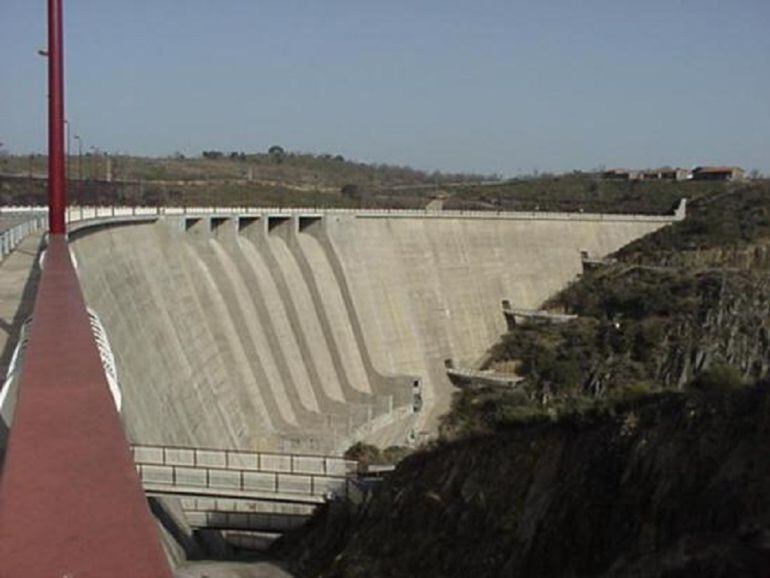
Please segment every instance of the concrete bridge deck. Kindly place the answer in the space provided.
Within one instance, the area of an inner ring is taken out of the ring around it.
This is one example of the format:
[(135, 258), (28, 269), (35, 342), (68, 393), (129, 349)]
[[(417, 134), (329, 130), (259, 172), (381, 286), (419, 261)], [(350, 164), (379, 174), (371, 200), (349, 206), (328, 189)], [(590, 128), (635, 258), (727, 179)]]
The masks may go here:
[(154, 446), (133, 446), (131, 451), (147, 497), (178, 499), (187, 525), (194, 529), (230, 531), (282, 533), (297, 527), (307, 521), (317, 507), (333, 499), (347, 499), (352, 478), (358, 470), (357, 462), (334, 456), (293, 455), (243, 451)]
[[(305, 523), (315, 511), (317, 504), (309, 504), (290, 502), (274, 502), (263, 500), (220, 498), (201, 496), (187, 496), (179, 500), (187, 522), (193, 528), (200, 528), (276, 532), (284, 532), (298, 527)], [(149, 496), (158, 495), (150, 491), (145, 491)]]

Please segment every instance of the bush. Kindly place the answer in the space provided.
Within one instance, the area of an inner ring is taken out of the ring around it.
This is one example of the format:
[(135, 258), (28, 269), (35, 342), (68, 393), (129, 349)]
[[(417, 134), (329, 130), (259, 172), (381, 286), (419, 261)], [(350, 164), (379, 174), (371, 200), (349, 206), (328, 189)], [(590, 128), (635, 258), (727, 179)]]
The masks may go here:
[(545, 422), (550, 420), (551, 416), (547, 407), (543, 405), (534, 403), (523, 405), (503, 406), (496, 412), (497, 424), (503, 426), (517, 424), (529, 424)]
[(649, 382), (640, 381), (611, 389), (609, 393), (609, 399), (615, 402), (623, 402), (637, 400), (654, 394), (655, 392), (654, 386)]
[(362, 442), (357, 442), (349, 448), (344, 454), (344, 458), (358, 461), (360, 465), (365, 466), (374, 464), (378, 465), (395, 464), (411, 453), (412, 449), (402, 446), (390, 446), (383, 450), (373, 445)]
[(396, 464), (409, 455), (412, 451), (410, 448), (402, 446), (390, 446), (382, 452), (382, 458), (385, 464)]
[(696, 376), (689, 385), (689, 387), (696, 390), (705, 392), (724, 391), (732, 391), (744, 387), (746, 384), (742, 377), (741, 373), (735, 368), (729, 365), (723, 364), (717, 364), (703, 371)]
[(382, 454), (379, 448), (373, 445), (362, 442), (357, 442), (345, 451), (344, 458), (357, 461), (362, 465), (377, 464), (382, 463)]
[(360, 187), (356, 184), (350, 184), (350, 183), (342, 186), (340, 190), (341, 194), (346, 197), (353, 199), (360, 199), (362, 196), (362, 191)]

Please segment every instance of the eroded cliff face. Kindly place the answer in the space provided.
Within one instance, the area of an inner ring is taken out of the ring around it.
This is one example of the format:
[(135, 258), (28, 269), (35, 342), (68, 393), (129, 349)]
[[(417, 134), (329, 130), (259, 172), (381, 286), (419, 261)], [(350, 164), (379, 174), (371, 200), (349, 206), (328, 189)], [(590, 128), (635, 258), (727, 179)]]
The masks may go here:
[(723, 271), (703, 275), (700, 279), (701, 285), (699, 306), (689, 318), (678, 319), (669, 326), (666, 338), (668, 345), (655, 374), (663, 383), (680, 386), (684, 385), (704, 369), (717, 363), (725, 363), (737, 369), (745, 379), (763, 378), (767, 375), (770, 364), (770, 276), (760, 271), (734, 273)]
[(749, 270), (647, 267), (636, 267), (621, 263), (605, 271), (589, 274), (562, 293), (554, 302), (582, 318), (572, 326), (532, 328), (529, 332), (508, 335), (495, 350), (501, 360), (523, 356), (529, 373), (529, 381), (536, 390), (565, 390), (571, 383), (548, 383), (558, 381), (538, 368), (537, 356), (528, 360), (521, 343), (531, 344), (550, 340), (558, 343), (557, 349), (566, 352), (575, 345), (582, 346), (579, 357), (573, 365), (577, 374), (572, 386), (580, 393), (602, 395), (613, 388), (643, 382), (659, 387), (681, 389), (704, 371), (719, 365), (731, 366), (744, 380), (764, 379), (770, 367), (770, 275), (763, 269)]
[(450, 443), (407, 459), (359, 510), (331, 509), (293, 542), (282, 547), (298, 558), (297, 570), (304, 575), (353, 578), (378, 576), (463, 577), (552, 577), (579, 576), (712, 577), (765, 576), (770, 566), (770, 467), (766, 440), (770, 429), (770, 393), (766, 385), (729, 393), (695, 394), (663, 394), (617, 407), (613, 412), (593, 416), (577, 415), (554, 424), (519, 426), (487, 436)]

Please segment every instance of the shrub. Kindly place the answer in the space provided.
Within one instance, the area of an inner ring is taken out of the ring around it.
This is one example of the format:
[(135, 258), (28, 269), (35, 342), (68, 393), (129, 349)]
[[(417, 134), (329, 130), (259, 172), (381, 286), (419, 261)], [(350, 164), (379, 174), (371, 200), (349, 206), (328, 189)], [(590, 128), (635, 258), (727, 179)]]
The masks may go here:
[(689, 384), (690, 388), (700, 391), (708, 392), (717, 391), (732, 391), (740, 388), (746, 385), (739, 371), (735, 368), (729, 365), (723, 364), (717, 364), (699, 373)]
[(529, 403), (531, 404), (508, 406), (501, 406), (496, 413), (497, 424), (503, 426), (517, 424), (525, 424), (538, 423), (550, 420), (551, 417), (547, 408), (540, 404)]
[(356, 184), (349, 183), (342, 186), (340, 190), (342, 195), (353, 199), (358, 199), (362, 197), (362, 192), (360, 187)]
[(621, 402), (637, 400), (651, 395), (655, 393), (654, 385), (649, 382), (642, 381), (632, 383), (619, 387), (611, 389), (609, 393), (609, 398), (615, 402)]
[(399, 462), (409, 455), (412, 451), (410, 448), (402, 446), (390, 446), (382, 452), (382, 457), (385, 464), (395, 464)]
[(382, 454), (379, 448), (373, 445), (362, 442), (357, 442), (345, 451), (344, 458), (357, 461), (362, 465), (377, 464), (382, 463)]

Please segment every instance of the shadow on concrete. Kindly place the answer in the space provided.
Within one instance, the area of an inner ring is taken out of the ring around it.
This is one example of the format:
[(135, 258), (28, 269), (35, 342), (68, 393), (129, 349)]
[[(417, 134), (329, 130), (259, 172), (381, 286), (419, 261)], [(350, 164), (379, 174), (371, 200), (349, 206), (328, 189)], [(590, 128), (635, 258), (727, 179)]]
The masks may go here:
[[(45, 248), (44, 237), (41, 237), (36, 252), (27, 251), (24, 253), (35, 257), (34, 263), (30, 270), (22, 291), (22, 296), (19, 307), (10, 322), (4, 320), (0, 321), (0, 329), (9, 335), (0, 356), (0, 368), (4, 368), (0, 377), (0, 388), (5, 379), (5, 375), (18, 340), (21, 329), (24, 323), (33, 312), (35, 298), (40, 278), (39, 256)], [(0, 476), (2, 473), (2, 469), (9, 432), (8, 428), (0, 419)]]
[(19, 307), (10, 323), (6, 321), (2, 321), (2, 329), (10, 335), (5, 346), (0, 354), (0, 367), (7, 367), (13, 354), (19, 335), (22, 326), (26, 319), (31, 316), (34, 308), (34, 302), (40, 277), (39, 256), (45, 247), (42, 237), (35, 253), (29, 252), (25, 253), (35, 257), (35, 261), (29, 272), (22, 291), (22, 296)]
[(163, 502), (162, 500), (156, 497), (148, 497), (147, 499), (151, 511), (156, 519), (182, 549), (185, 553), (185, 557), (189, 560), (201, 559), (204, 553), (199, 545), (196, 541), (178, 522)]

